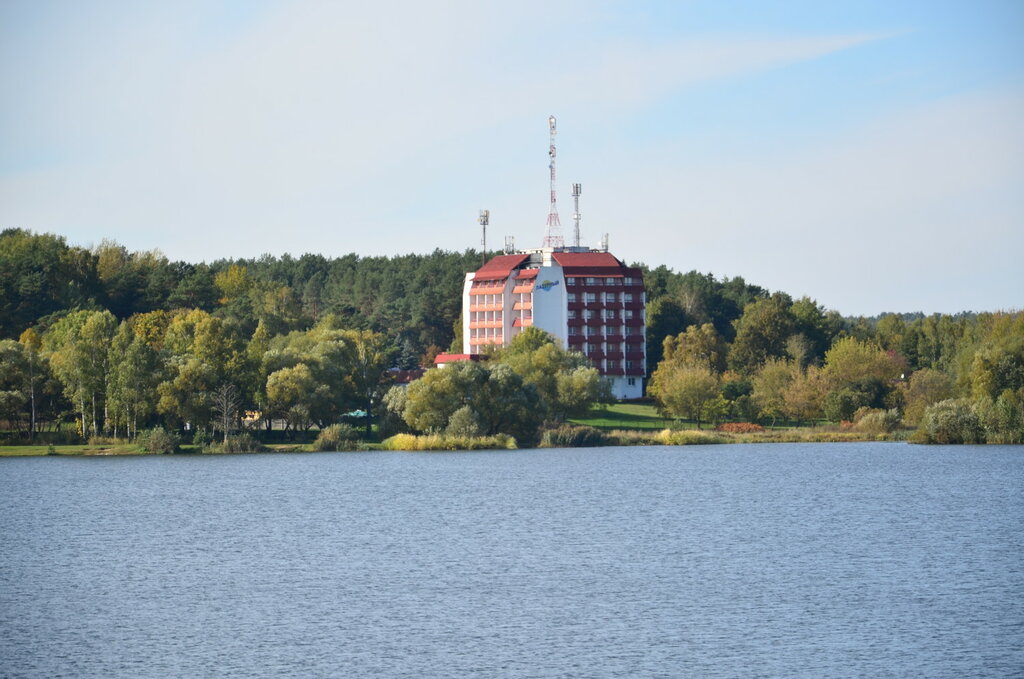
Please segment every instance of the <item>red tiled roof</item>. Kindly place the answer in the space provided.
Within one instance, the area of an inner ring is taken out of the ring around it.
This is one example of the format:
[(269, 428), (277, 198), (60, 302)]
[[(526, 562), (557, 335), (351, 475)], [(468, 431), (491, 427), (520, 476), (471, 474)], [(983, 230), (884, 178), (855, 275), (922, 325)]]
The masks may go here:
[(517, 274), (516, 279), (519, 280), (536, 278), (539, 272), (539, 269), (521, 269)]
[(619, 260), (609, 253), (605, 252), (574, 253), (568, 252), (554, 252), (553, 257), (563, 268), (566, 275), (587, 275), (624, 276), (627, 269)]
[(491, 280), (507, 278), (513, 270), (524, 262), (530, 256), (526, 254), (515, 254), (511, 255), (499, 255), (493, 258), (482, 267), (475, 272), (474, 280)]
[(434, 363), (437, 364), (458, 362), (473, 361), (477, 361), (481, 360), (482, 356), (478, 354), (458, 354), (442, 353), (435, 356)]

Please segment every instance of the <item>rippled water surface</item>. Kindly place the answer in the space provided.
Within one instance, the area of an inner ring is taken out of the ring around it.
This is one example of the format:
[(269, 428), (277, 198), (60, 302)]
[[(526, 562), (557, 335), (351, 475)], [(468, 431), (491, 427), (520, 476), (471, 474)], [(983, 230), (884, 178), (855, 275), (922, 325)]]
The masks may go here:
[(299, 455), (0, 459), (0, 677), (990, 677), (1024, 675), (1024, 447), (918, 447), (901, 444), (767, 445), (446, 453), (358, 453)]

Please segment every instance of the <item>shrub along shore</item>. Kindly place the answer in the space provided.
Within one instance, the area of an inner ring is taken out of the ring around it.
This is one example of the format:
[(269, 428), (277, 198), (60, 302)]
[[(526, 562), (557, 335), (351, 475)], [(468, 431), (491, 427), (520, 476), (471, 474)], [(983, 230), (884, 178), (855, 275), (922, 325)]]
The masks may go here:
[[(35, 456), (111, 456), (169, 454), (219, 454), (372, 451), (442, 451), (511, 450), (520, 448), (515, 439), (507, 435), (466, 437), (440, 434), (397, 434), (379, 443), (348, 440), (341, 441), (335, 446), (325, 446), (320, 443), (254, 444), (243, 441), (207, 446), (180, 444), (172, 450), (147, 450), (142, 444), (113, 440), (103, 443), (66, 445), (0, 446), (0, 457)], [(583, 425), (563, 425), (544, 432), (537, 448), (560, 448), (614, 446), (675, 446), (719, 444), (890, 441), (908, 440), (909, 432), (875, 433), (839, 429), (835, 427), (799, 427), (739, 433), (727, 431), (684, 429), (640, 430), (603, 430)]]

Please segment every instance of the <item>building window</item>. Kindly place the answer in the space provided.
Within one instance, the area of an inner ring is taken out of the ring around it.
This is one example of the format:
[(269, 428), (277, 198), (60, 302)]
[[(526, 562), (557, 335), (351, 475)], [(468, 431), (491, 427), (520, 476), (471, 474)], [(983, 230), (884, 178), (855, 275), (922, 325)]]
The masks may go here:
[(625, 309), (623, 313), (624, 314), (624, 318), (628, 320), (633, 318), (633, 310), (629, 309)]
[(628, 370), (633, 369), (635, 364), (634, 361), (630, 360), (626, 360), (625, 363), (625, 368)]
[(618, 364), (619, 364), (618, 360), (611, 359), (606, 361), (607, 369), (612, 370), (618, 369)]
[(616, 310), (612, 309), (608, 309), (604, 310), (604, 320), (612, 320), (616, 319), (617, 315)]
[(578, 335), (578, 327), (574, 326), (570, 326), (568, 329), (568, 334), (572, 336), (577, 335)]
[(567, 284), (570, 285), (575, 285), (576, 283), (576, 278), (574, 277), (568, 277), (567, 280)]
[(623, 298), (625, 302), (630, 303), (634, 301), (634, 297), (633, 293), (628, 293), (628, 292), (623, 294)]
[(635, 386), (636, 382), (635, 378), (628, 378), (627, 381), (628, 386)]
[(588, 354), (593, 354), (598, 352), (599, 346), (600, 345), (594, 344), (588, 344), (587, 351)]
[(634, 284), (634, 279), (631, 277), (625, 277), (624, 280), (624, 285), (625, 285), (629, 286)]
[(575, 303), (577, 300), (577, 293), (568, 293), (568, 298), (567, 298), (569, 303)]
[(576, 319), (577, 317), (577, 313), (575, 309), (572, 309), (568, 310), (568, 318), (571, 319)]
[(597, 301), (596, 293), (590, 292), (586, 294), (586, 298), (585, 302), (592, 303)]
[(595, 285), (597, 280), (593, 277), (586, 277), (585, 281), (587, 285)]

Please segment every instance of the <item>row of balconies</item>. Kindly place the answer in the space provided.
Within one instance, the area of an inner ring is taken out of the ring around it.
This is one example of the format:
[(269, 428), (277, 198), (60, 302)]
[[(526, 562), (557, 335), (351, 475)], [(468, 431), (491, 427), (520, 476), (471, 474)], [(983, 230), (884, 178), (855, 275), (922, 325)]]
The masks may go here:
[(502, 336), (494, 336), (490, 337), (471, 337), (469, 341), (470, 345), (483, 345), (500, 344), (504, 341)]
[(591, 352), (581, 350), (581, 353), (585, 353), (589, 357), (596, 357), (614, 359), (621, 359), (637, 361), (641, 361), (645, 360), (645, 356), (643, 352), (633, 351), (622, 351), (616, 348), (605, 350), (598, 349)]
[(644, 292), (644, 287), (642, 281), (635, 281), (627, 286), (621, 279), (608, 279), (620, 281), (609, 286), (603, 281), (599, 283), (597, 278), (593, 283), (587, 283), (577, 276), (575, 282), (569, 282), (568, 278), (565, 285), (574, 291), (587, 291), (600, 292), (609, 291), (608, 288), (614, 288), (616, 292), (622, 291), (633, 292), (633, 291)]
[(625, 342), (631, 345), (643, 345), (645, 338), (643, 335), (626, 335), (606, 333), (607, 334), (593, 334), (589, 335), (577, 334), (572, 334), (568, 336), (568, 343), (573, 344), (593, 343), (597, 342), (616, 343)]
[(642, 327), (644, 323), (642, 318), (607, 318), (597, 316), (590, 318), (571, 318), (567, 319), (567, 324), (571, 327), (578, 327), (589, 326), (591, 327), (604, 326), (614, 327), (624, 325), (628, 327)]
[(644, 309), (645, 305), (644, 301), (618, 302), (614, 302), (577, 300), (567, 302), (567, 309), (621, 309), (640, 310)]
[[(643, 318), (625, 319), (603, 319), (599, 318), (589, 319), (576, 318), (567, 320), (567, 325), (572, 328), (580, 328), (584, 327), (597, 328), (611, 328), (613, 332), (618, 332), (618, 329), (623, 326), (633, 329), (643, 328), (645, 324)], [(637, 333), (642, 336), (643, 333)]]
[(639, 367), (635, 367), (631, 369), (625, 369), (620, 367), (618, 368), (599, 368), (599, 372), (603, 375), (612, 376), (630, 376), (643, 377), (645, 373), (644, 369)]

